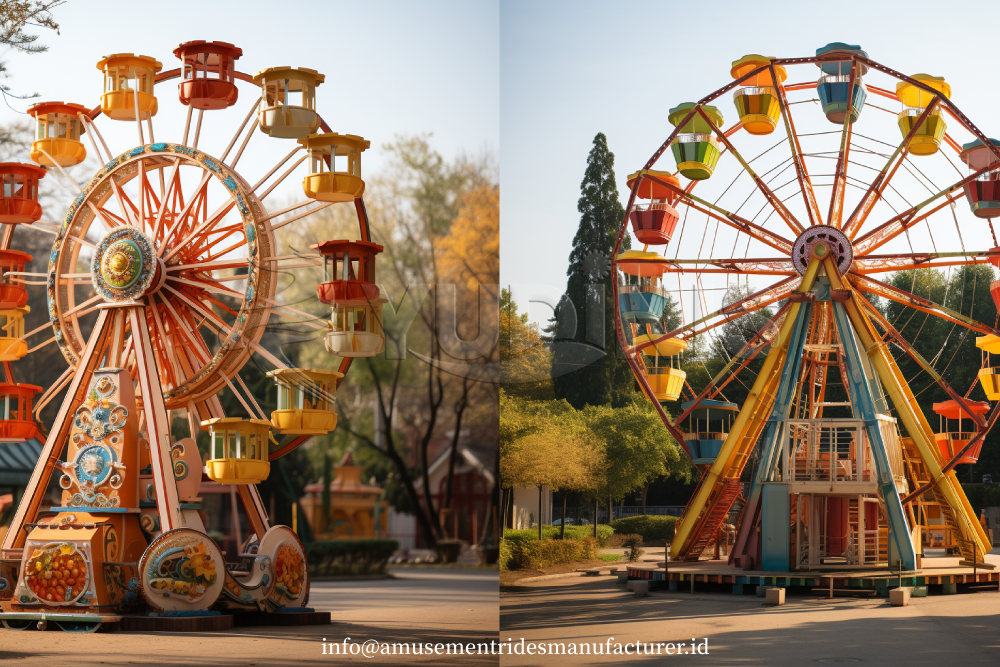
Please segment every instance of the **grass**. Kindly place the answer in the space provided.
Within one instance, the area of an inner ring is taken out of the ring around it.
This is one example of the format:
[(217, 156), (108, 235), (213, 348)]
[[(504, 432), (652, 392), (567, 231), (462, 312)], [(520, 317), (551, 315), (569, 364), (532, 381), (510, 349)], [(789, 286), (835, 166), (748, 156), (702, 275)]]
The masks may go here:
[(616, 554), (600, 554), (600, 559), (605, 562), (615, 562), (621, 560), (623, 556)]

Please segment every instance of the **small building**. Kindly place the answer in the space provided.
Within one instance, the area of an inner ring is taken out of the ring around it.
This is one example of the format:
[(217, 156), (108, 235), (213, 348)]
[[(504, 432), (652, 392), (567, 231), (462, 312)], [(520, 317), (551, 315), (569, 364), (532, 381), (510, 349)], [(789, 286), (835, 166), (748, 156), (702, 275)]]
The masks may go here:
[[(448, 539), (460, 539), (474, 546), (480, 543), (491, 512), (491, 496), (494, 482), (493, 465), (496, 454), (496, 446), (488, 444), (459, 444), (452, 483), (452, 495), (451, 512), (440, 511), (440, 523)], [(452, 448), (450, 443), (441, 450), (428, 467), (428, 475), (432, 496), (433, 506), (439, 510), (443, 507), (447, 486), (449, 464)], [(413, 481), (417, 492), (421, 499), (421, 503), (425, 504), (422, 477)], [(424, 547), (422, 535), (418, 534), (416, 547)]]
[[(553, 494), (549, 486), (543, 486), (541, 493), (537, 487), (516, 487), (509, 491), (513, 496), (509, 501), (509, 513), (507, 519), (506, 526), (515, 529), (528, 529), (537, 528), (540, 519), (543, 525), (551, 525), (559, 516), (553, 503)], [(566, 525), (572, 524), (572, 519), (568, 517)]]
[(362, 483), (361, 478), (363, 467), (354, 463), (349, 451), (335, 468), (335, 478), (330, 483), (330, 503), (329, 512), (325, 517), (323, 510), (323, 483), (311, 483), (304, 488), (305, 495), (300, 501), (300, 506), (316, 540), (383, 537), (387, 535), (388, 521), (388, 503), (380, 498), (384, 490), (377, 486)]

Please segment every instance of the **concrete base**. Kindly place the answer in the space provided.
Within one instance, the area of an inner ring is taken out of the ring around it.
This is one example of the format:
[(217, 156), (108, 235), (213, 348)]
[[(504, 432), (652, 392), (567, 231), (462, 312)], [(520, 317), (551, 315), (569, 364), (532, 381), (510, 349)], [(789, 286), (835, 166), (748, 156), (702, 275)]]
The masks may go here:
[(622, 584), (627, 583), (628, 579), (628, 574), (627, 570), (620, 570), (616, 572), (617, 576), (617, 583)]
[(648, 595), (649, 585), (649, 580), (644, 580), (640, 581), (638, 580), (632, 582), (634, 594), (635, 597), (643, 597)]
[(928, 593), (928, 590), (926, 586), (917, 586), (911, 588), (911, 597), (927, 597)]
[(953, 583), (946, 583), (942, 585), (942, 593), (947, 595), (950, 594), (957, 594), (957, 584)]
[(911, 590), (909, 587), (900, 587), (890, 590), (889, 595), (890, 605), (895, 606), (906, 606), (910, 600)]
[(756, 596), (759, 597), (764, 597), (766, 592), (766, 590), (770, 587), (764, 586), (759, 585), (757, 586), (756, 587)]
[(668, 590), (672, 592), (676, 592), (679, 590), (678, 587), (678, 582), (675, 580), (670, 580), (666, 583), (668, 583)]
[(785, 604), (785, 588), (779, 588), (771, 587), (766, 589), (765, 596), (765, 604), (775, 606)]

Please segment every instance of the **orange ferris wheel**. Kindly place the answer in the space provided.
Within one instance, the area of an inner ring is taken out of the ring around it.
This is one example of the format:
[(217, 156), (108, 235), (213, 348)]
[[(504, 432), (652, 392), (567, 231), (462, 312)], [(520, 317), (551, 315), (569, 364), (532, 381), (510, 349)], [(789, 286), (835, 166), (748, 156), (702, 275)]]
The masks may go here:
[[(370, 240), (360, 156), (371, 144), (360, 136), (332, 132), (318, 111), (316, 92), (325, 75), (307, 68), (271, 67), (249, 75), (236, 70), (242, 49), (223, 42), (192, 41), (174, 49), (179, 66), (167, 71), (149, 55), (113, 54), (96, 63), (104, 82), (97, 107), (53, 101), (29, 108), (37, 127), (29, 164), (1, 164), (0, 347), (6, 382), (0, 385), (9, 406), (2, 424), (4, 438), (37, 435), (32, 415), (67, 390), (0, 553), (0, 616), (7, 627), (22, 627), (57, 613), (67, 629), (90, 629), (147, 608), (163, 613), (300, 610), (308, 603), (308, 571), (301, 542), (288, 527), (271, 525), (255, 484), (268, 477), (271, 461), (336, 427), (335, 392), (355, 357), (371, 356), (382, 349), (382, 295), (375, 281), (375, 256), (383, 249)], [(233, 486), (252, 531), (239, 551), (226, 557), (209, 536), (200, 514), (202, 471), (211, 481)], [(290, 322), (323, 337), (334, 369), (293, 368), (265, 334), (270, 321)], [(279, 251), (311, 215), (335, 205), (350, 206), (358, 221), (357, 239), (315, 239), (312, 249), (283, 254)], [(333, 308), (330, 319), (321, 319), (282, 303), (277, 292), (278, 273), (326, 267), (318, 298)], [(58, 345), (69, 367), (48, 390), (14, 381), (15, 360), (52, 341)], [(24, 272), (31, 257), (11, 246), (17, 224), (55, 236), (45, 275)], [(59, 223), (47, 219), (38, 203), (38, 180), (63, 177), (77, 195)], [(267, 368), (277, 385), (277, 411), (265, 413), (239, 373), (251, 360)], [(253, 144), (285, 141), (287, 148), (270, 168), (248, 175), (241, 160)], [(27, 284), (46, 285), (49, 322), (26, 333)], [(302, 200), (279, 209), (272, 193), (297, 171), (302, 180)], [(109, 124), (134, 124), (136, 141), (114, 149), (103, 137)], [(91, 155), (102, 165), (82, 188), (65, 171)], [(170, 114), (185, 120), (178, 136), (154, 137), (154, 119)], [(213, 116), (233, 107), (245, 107), (239, 124), (213, 126)], [(218, 395), (225, 390), (236, 396), (244, 414), (226, 414)], [(209, 457), (203, 462), (193, 438), (203, 430), (210, 435)], [(175, 433), (174, 418), (187, 423), (186, 433)], [(163, 93), (177, 79), (177, 99)]]

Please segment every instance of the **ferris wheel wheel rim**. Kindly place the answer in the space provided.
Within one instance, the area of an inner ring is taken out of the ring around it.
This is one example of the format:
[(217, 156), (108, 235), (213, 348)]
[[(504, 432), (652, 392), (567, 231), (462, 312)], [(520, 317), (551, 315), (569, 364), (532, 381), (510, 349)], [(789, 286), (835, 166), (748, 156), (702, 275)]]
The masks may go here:
[[(202, 368), (184, 382), (164, 391), (164, 397), (170, 404), (181, 404), (194, 398), (214, 394), (246, 364), (250, 357), (252, 345), (259, 342), (270, 314), (270, 307), (260, 298), (273, 299), (276, 283), (266, 265), (275, 243), (267, 211), (240, 174), (206, 152), (176, 143), (159, 142), (132, 148), (120, 154), (105, 165), (95, 174), (70, 206), (54, 242), (49, 256), (47, 295), (50, 318), (60, 350), (71, 366), (75, 366), (83, 347), (74, 350), (59, 326), (72, 323), (74, 337), (81, 341), (87, 340), (79, 326), (80, 316), (63, 314), (57, 293), (60, 287), (73, 287), (58, 280), (60, 265), (68, 238), (84, 238), (99, 218), (86, 205), (102, 187), (123, 170), (135, 172), (115, 184), (130, 182), (138, 176), (138, 163), (151, 157), (179, 159), (180, 165), (199, 168), (213, 175), (229, 196), (240, 216), (243, 226), (241, 247), (247, 256), (247, 286), (231, 328), (231, 334), (223, 337), (219, 348)], [(78, 266), (82, 244), (75, 243), (69, 259)], [(186, 310), (191, 310), (166, 290), (161, 290), (158, 295), (175, 301)], [(101, 206), (114, 195), (110, 186), (99, 202)], [(135, 227), (126, 212), (122, 210), (128, 227)], [(81, 212), (86, 218), (85, 222), (77, 222)], [(252, 224), (253, 233), (249, 239), (247, 232)]]

